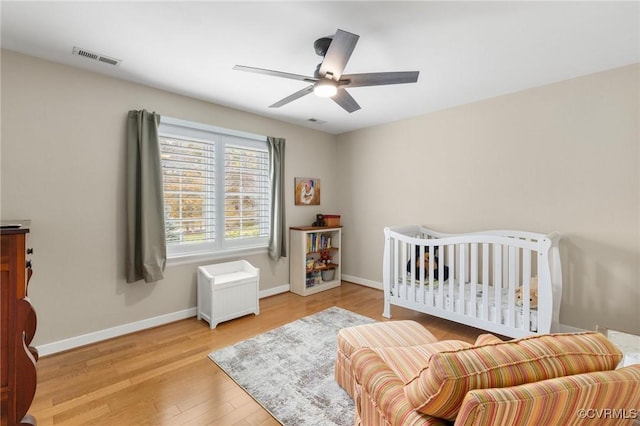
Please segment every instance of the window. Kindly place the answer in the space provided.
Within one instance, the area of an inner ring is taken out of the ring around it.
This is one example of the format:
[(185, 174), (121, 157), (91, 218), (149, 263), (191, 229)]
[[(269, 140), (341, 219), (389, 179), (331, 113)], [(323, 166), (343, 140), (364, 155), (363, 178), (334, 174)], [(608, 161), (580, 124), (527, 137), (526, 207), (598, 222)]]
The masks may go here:
[(165, 224), (168, 257), (176, 257), (194, 254), (223, 253), (250, 248), (266, 247), (268, 243), (270, 214), (269, 163), (266, 137), (243, 134), (229, 130), (170, 118), (162, 117), (159, 130), (165, 204)]

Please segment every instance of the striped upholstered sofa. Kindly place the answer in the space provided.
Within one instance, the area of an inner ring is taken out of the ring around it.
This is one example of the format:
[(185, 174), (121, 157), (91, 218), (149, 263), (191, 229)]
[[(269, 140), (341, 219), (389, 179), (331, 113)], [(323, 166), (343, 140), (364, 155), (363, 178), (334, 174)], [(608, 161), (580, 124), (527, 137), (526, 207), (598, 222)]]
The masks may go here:
[(630, 424), (634, 418), (640, 419), (640, 364), (616, 369), (622, 357), (620, 352), (604, 335), (594, 332), (539, 335), (504, 342), (491, 334), (482, 334), (474, 344), (458, 341), (437, 341), (429, 331), (415, 321), (390, 321), (346, 328), (339, 331), (337, 360), (335, 368), (336, 380), (353, 397), (356, 407), (355, 425), (371, 426), (386, 425), (537, 425)]

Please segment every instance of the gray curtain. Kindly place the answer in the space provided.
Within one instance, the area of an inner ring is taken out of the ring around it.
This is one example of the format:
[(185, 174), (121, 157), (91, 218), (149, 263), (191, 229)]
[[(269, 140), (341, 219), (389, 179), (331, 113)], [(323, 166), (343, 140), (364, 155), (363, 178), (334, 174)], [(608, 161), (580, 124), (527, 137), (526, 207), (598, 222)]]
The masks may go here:
[(127, 186), (126, 191), (127, 227), (126, 278), (129, 283), (144, 279), (145, 282), (154, 282), (162, 279), (166, 263), (166, 245), (164, 221), (164, 207), (161, 164), (158, 135), (159, 114), (133, 110), (128, 112), (127, 129)]
[(272, 137), (267, 137), (268, 144), (270, 164), (269, 170), (271, 187), (271, 216), (269, 245), (268, 249), (270, 258), (277, 261), (282, 257), (286, 257), (286, 230), (284, 188), (284, 170), (285, 148), (285, 139)]

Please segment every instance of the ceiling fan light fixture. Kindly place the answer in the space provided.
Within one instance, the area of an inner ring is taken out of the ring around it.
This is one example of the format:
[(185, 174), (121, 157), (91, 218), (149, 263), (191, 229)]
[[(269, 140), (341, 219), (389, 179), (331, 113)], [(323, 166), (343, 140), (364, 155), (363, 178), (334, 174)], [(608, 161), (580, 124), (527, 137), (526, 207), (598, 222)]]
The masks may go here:
[(334, 96), (337, 92), (337, 85), (335, 81), (328, 79), (319, 80), (315, 85), (313, 89), (315, 94), (320, 97), (330, 97)]

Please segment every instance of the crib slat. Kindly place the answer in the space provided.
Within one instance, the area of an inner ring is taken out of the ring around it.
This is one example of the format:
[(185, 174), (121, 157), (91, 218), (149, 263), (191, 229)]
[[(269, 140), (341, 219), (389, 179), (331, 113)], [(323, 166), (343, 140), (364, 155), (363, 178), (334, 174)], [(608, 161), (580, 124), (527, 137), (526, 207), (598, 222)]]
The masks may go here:
[(517, 276), (517, 257), (516, 247), (510, 246), (508, 250), (509, 255), (509, 259), (508, 266), (509, 264), (508, 287), (508, 305), (507, 309), (508, 313), (508, 318), (505, 324), (512, 327), (515, 327), (515, 292)]
[(456, 281), (456, 269), (455, 246), (449, 244), (448, 249), (450, 265), (450, 272), (449, 295), (448, 305), (446, 308), (450, 311), (454, 311), (455, 306), (454, 299), (455, 299), (454, 294), (454, 289)]
[(418, 246), (412, 243), (409, 247), (407, 257), (410, 262), (414, 272), (411, 276), (407, 281), (408, 300), (415, 302), (416, 296), (416, 286), (419, 285), (420, 274), (419, 269), (417, 266), (419, 257), (418, 259), (416, 259), (415, 248)]
[[(429, 246), (429, 250), (430, 264), (428, 274), (428, 292), (425, 296), (428, 300), (428, 304), (432, 306), (433, 300), (434, 276), (434, 269), (435, 255), (433, 246)], [(423, 303), (427, 303), (425, 300)]]
[[(415, 275), (412, 268), (410, 276), (405, 275), (404, 282), (404, 300), (410, 300), (410, 289), (412, 285), (413, 280), (415, 279)], [(414, 255), (412, 251), (413, 247), (412, 245), (403, 244), (405, 252), (405, 257), (402, 263), (404, 266), (409, 261), (413, 268), (415, 266), (415, 262), (411, 261)]]
[(444, 273), (444, 267), (446, 260), (446, 255), (445, 257), (443, 246), (438, 246), (438, 251), (442, 254), (441, 259), (439, 263), (438, 274), (439, 287), (437, 293), (436, 291), (437, 296), (437, 300), (436, 305), (444, 309), (443, 298), (445, 286)]
[(489, 320), (489, 302), (488, 298), (489, 290), (489, 259), (490, 255), (489, 250), (489, 243), (483, 243), (482, 248), (482, 270), (483, 274), (482, 279), (482, 310), (481, 317), (485, 320)]
[(425, 276), (424, 265), (424, 246), (418, 246), (419, 254), (416, 259), (412, 261), (416, 268), (416, 275), (414, 278), (414, 288), (412, 291), (413, 300), (417, 302), (419, 301), (419, 299), (424, 297), (424, 280)]
[(389, 278), (391, 283), (390, 288), (390, 297), (397, 298), (398, 294), (398, 280), (399, 280), (397, 268), (398, 255), (399, 256), (397, 239), (390, 236), (389, 241), (391, 255), (391, 259), (389, 260), (390, 266)]
[(522, 296), (523, 304), (521, 308), (521, 313), (519, 309), (516, 315), (521, 315), (522, 320), (521, 329), (530, 331), (531, 325), (530, 327), (531, 321), (530, 317), (531, 313), (530, 299), (531, 261), (531, 251), (528, 249), (522, 249), (522, 256), (523, 260), (522, 269), (523, 276), (522, 289)]
[(399, 282), (400, 280), (398, 268), (398, 260), (401, 255), (399, 248), (399, 242), (397, 238), (392, 238), (391, 242), (393, 247), (392, 251), (393, 251), (391, 279), (393, 283), (393, 298), (399, 298)]
[(469, 283), (470, 281), (470, 277), (469, 258), (470, 260), (469, 251), (469, 244), (464, 244), (463, 243), (462, 248), (464, 251), (465, 260), (464, 264), (465, 272), (464, 279), (464, 283)]
[(494, 250), (494, 273), (495, 275), (494, 280), (495, 302), (494, 306), (495, 310), (495, 322), (498, 324), (502, 324), (502, 299), (503, 277), (503, 255), (502, 246), (499, 244), (493, 244)]
[[(399, 253), (394, 259), (395, 265), (394, 269), (395, 273), (394, 275), (397, 277), (400, 271), (398, 263), (399, 258), (404, 261), (406, 257), (404, 244), (400, 245), (400, 241), (396, 238), (394, 241), (396, 248), (396, 253)], [(396, 293), (398, 298), (402, 298), (401, 292), (404, 287), (400, 285), (404, 283), (406, 288), (406, 274), (402, 272), (402, 282), (399, 281), (396, 287)]]
[(466, 266), (466, 256), (465, 258), (466, 251), (466, 247), (465, 243), (460, 245), (456, 245), (459, 251), (459, 269), (460, 267), (458, 278), (459, 301), (458, 312), (464, 314), (466, 302), (465, 297), (465, 290), (464, 286), (466, 281), (465, 279), (467, 275)]
[(384, 296), (383, 311), (382, 315), (386, 318), (390, 318), (390, 313), (391, 303), (390, 299), (393, 292), (393, 287), (392, 270), (392, 259), (394, 255), (391, 251), (392, 251), (390, 232), (388, 228), (384, 228), (385, 244), (383, 254), (383, 282)]
[(468, 260), (469, 266), (469, 284), (470, 288), (469, 299), (469, 310), (468, 314), (476, 319), (477, 292), (478, 263), (478, 257), (477, 243), (470, 243), (469, 246), (469, 256)]

